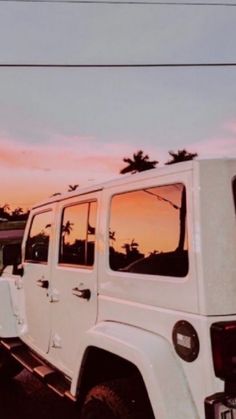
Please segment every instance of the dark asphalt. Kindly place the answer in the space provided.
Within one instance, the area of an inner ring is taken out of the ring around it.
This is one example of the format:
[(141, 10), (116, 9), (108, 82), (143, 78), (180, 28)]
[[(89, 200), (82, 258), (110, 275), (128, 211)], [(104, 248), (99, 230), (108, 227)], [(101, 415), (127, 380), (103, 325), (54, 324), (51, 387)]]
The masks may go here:
[(11, 380), (0, 382), (0, 418), (5, 419), (79, 419), (79, 414), (77, 406), (72, 402), (62, 399), (49, 389), (36, 378), (25, 370), (23, 370), (18, 376)]

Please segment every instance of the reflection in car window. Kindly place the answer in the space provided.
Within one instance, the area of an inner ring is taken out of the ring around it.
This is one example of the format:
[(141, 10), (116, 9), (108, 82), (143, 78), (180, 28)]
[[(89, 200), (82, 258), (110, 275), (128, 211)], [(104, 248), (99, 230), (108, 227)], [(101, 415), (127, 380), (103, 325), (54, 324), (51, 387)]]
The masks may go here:
[(186, 192), (185, 188), (181, 183), (172, 185), (149, 188), (117, 195), (112, 198), (109, 237), (109, 247), (110, 265), (111, 269), (116, 271), (157, 275), (182, 277), (186, 276), (188, 269), (188, 257), (186, 223)]
[(63, 214), (60, 240), (59, 263), (71, 264), (76, 265), (92, 266), (94, 262), (95, 235), (96, 213), (96, 202), (88, 202), (70, 206), (65, 208)]
[(39, 263), (43, 262), (44, 263), (48, 261), (49, 238), (50, 238), (52, 211), (48, 211), (38, 214), (36, 214), (33, 218), (31, 225), (30, 231), (27, 240), (26, 245), (25, 260)]

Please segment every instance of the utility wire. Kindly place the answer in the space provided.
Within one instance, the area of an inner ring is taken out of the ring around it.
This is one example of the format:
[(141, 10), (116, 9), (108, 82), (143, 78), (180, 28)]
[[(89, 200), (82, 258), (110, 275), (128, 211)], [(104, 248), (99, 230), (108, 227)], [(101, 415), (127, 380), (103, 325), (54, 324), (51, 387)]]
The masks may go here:
[[(217, 62), (215, 63), (138, 63), (134, 64), (130, 63), (122, 64), (65, 64), (59, 63), (55, 64), (49, 63), (0, 63), (0, 68), (73, 68), (94, 68), (98, 69), (107, 68), (173, 68), (180, 67), (184, 68), (195, 67), (236, 67), (236, 62)], [(16, 1), (22, 1), (18, 0)]]
[(171, 1), (167, 2), (161, 1), (152, 1), (148, 0), (146, 1), (140, 0), (142, 1), (130, 0), (101, 0), (102, 1), (96, 0), (0, 0), (0, 2), (13, 2), (18, 3), (16, 2), (35, 3), (65, 3), (88, 4), (115, 4), (142, 5), (151, 5), (174, 6), (200, 6), (202, 7), (207, 6), (207, 7), (211, 6), (216, 7), (214, 6), (227, 7), (236, 7), (236, 3), (220, 2), (212, 2), (214, 3), (204, 2), (200, 1), (188, 3), (189, 2), (183, 2)]

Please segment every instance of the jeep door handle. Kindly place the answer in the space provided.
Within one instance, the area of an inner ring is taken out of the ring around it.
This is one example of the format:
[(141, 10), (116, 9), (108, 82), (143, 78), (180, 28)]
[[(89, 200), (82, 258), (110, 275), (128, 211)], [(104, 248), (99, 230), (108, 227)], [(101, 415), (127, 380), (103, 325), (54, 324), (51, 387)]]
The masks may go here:
[(49, 288), (49, 281), (44, 279), (40, 279), (36, 281), (37, 285), (40, 287), (47, 289)]
[(88, 289), (80, 289), (77, 287), (76, 287), (72, 289), (72, 294), (78, 297), (88, 300), (91, 298), (91, 291)]

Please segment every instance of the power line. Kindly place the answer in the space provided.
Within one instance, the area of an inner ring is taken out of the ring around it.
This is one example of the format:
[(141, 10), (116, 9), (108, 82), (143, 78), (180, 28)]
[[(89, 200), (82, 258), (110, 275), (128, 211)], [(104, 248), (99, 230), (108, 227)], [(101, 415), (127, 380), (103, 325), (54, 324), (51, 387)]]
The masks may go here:
[(158, 1), (151, 1), (149, 0), (145, 1), (139, 0), (141, 1), (131, 0), (113, 0), (115, 1), (109, 0), (53, 0), (0, 0), (0, 2), (10, 2), (41, 3), (64, 3), (87, 4), (113, 4), (118, 5), (116, 4), (139, 5), (151, 5), (174, 6), (200, 6), (202, 7), (207, 6), (211, 6), (216, 7), (214, 6), (225, 7), (235, 7), (236, 3), (210, 2), (212, 3), (206, 2), (192, 2), (190, 3), (186, 2), (168, 1), (170, 2)]
[[(207, 62), (206, 63), (202, 62), (203, 63), (140, 63), (106, 64), (107, 63), (101, 64), (67, 64), (59, 63), (55, 64), (49, 63), (0, 63), (0, 68), (72, 68), (70, 69), (77, 68), (93, 68), (97, 69), (110, 68), (175, 68), (180, 67), (184, 68), (195, 67), (236, 67), (236, 62), (217, 62), (213, 63)], [(22, 1), (18, 0), (16, 1)]]

